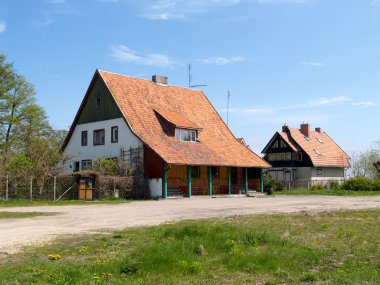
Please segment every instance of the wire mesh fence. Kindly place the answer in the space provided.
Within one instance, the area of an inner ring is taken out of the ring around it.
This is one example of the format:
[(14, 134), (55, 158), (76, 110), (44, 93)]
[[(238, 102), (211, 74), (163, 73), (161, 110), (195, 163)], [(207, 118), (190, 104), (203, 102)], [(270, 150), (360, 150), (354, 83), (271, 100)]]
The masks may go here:
[[(19, 177), (8, 175), (0, 176), (0, 199), (29, 200), (73, 200), (78, 199), (78, 178), (73, 175), (63, 175), (48, 177)], [(97, 199), (114, 196), (116, 192), (118, 197), (129, 197), (132, 191), (133, 185), (133, 177), (106, 176), (100, 175), (96, 177), (94, 192), (96, 194), (93, 199)]]

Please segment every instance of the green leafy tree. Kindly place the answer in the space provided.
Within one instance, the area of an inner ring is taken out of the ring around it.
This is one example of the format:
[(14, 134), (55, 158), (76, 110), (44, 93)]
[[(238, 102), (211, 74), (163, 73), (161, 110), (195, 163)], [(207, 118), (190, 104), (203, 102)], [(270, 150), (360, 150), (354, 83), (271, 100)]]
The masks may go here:
[(12, 63), (7, 63), (4, 55), (0, 55), (0, 164), (1, 162), (0, 172), (12, 173), (13, 176), (27, 176), (42, 177), (56, 174), (62, 171), (66, 159), (60, 151), (60, 147), (66, 134), (66, 131), (56, 131), (50, 126), (45, 112), (43, 108), (36, 104), (35, 89), (33, 85), (26, 81), (24, 77), (16, 72)]
[(351, 162), (352, 166), (351, 171), (353, 177), (365, 177), (374, 179), (374, 178), (378, 177), (378, 172), (374, 164), (375, 163), (380, 160), (380, 141), (375, 141), (370, 149), (364, 152), (357, 154), (353, 154)]

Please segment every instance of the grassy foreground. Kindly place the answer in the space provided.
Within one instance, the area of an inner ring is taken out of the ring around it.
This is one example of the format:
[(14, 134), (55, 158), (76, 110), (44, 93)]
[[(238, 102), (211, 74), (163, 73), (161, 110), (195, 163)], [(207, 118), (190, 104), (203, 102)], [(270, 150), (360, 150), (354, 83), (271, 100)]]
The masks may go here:
[(61, 200), (57, 201), (47, 200), (32, 200), (32, 201), (24, 199), (16, 200), (11, 199), (7, 200), (3, 199), (0, 199), (0, 207), (14, 207), (37, 206), (54, 206), (77, 205), (91, 205), (104, 204), (108, 204), (127, 203), (133, 201), (123, 198), (114, 198), (110, 197), (108, 198), (92, 201), (70, 200)]
[(47, 216), (56, 215), (57, 213), (38, 212), (1, 212), (0, 210), (0, 219), (20, 218), (28, 218), (40, 216)]
[(329, 189), (313, 190), (309, 190), (306, 188), (298, 188), (294, 189), (279, 191), (274, 192), (275, 195), (318, 195), (339, 196), (378, 196), (380, 195), (380, 191), (352, 191), (337, 189)]
[(258, 284), (380, 284), (380, 252), (379, 248), (380, 224), (380, 210), (331, 213), (254, 216), (235, 217), (221, 220), (189, 221), (160, 226), (130, 229), (108, 235), (93, 235), (70, 238), (38, 248), (30, 249), (18, 254), (0, 257), (0, 284)]

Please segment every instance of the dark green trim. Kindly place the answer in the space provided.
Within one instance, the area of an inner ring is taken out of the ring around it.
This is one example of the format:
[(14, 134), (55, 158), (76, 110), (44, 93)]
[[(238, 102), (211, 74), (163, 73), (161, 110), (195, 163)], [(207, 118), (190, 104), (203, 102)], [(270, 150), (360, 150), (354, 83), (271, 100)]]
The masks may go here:
[(245, 193), (248, 193), (248, 168), (245, 167), (244, 170), (245, 184)]
[(162, 194), (165, 199), (167, 198), (167, 188), (168, 184), (167, 179), (167, 171), (168, 169), (167, 164), (165, 161), (163, 164), (163, 194)]
[(210, 166), (208, 166), (208, 179), (209, 183), (208, 188), (210, 197), (213, 193), (212, 194), (213, 190), (212, 174), (212, 167)]
[(191, 167), (189, 164), (187, 167), (187, 172), (188, 188), (188, 197), (191, 198), (192, 194), (191, 176)]
[(260, 192), (263, 193), (264, 193), (264, 182), (263, 169), (260, 169)]
[(228, 181), (228, 195), (231, 195), (231, 167), (227, 167)]

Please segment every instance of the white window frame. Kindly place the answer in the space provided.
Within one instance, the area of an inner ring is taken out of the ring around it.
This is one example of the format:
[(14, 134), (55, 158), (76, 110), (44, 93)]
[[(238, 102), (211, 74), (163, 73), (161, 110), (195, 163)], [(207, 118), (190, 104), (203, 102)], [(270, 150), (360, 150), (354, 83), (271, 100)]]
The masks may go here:
[(175, 131), (175, 137), (179, 139), (180, 141), (191, 142), (196, 142), (197, 140), (197, 134), (196, 130), (186, 129), (182, 129), (176, 128)]

